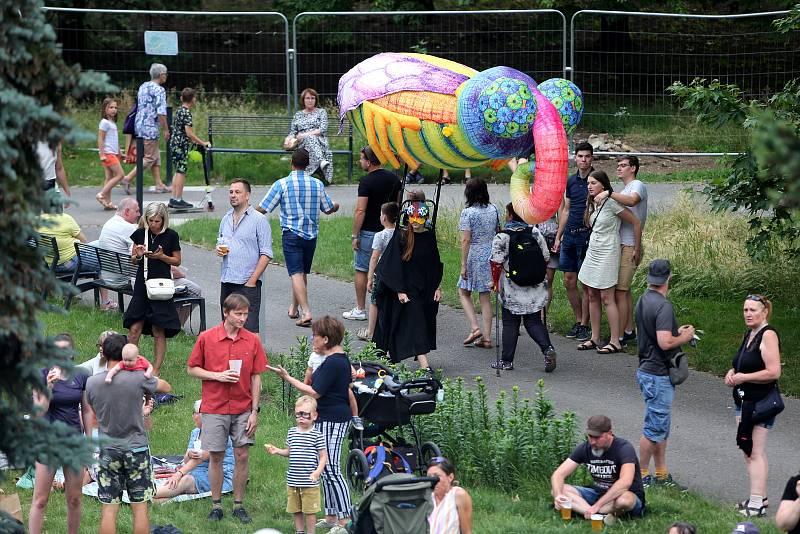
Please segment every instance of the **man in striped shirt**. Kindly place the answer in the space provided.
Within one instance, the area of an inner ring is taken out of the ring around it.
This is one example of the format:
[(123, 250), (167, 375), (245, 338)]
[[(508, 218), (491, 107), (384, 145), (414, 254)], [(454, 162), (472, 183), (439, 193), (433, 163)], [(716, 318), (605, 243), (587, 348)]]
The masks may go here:
[(311, 327), (312, 315), (308, 302), (307, 291), (307, 276), (310, 272), (317, 239), (319, 212), (330, 214), (335, 213), (339, 208), (339, 204), (332, 201), (325, 191), (324, 183), (303, 171), (308, 164), (309, 153), (304, 149), (298, 149), (293, 152), (291, 163), (292, 171), (290, 175), (275, 182), (256, 209), (262, 213), (272, 212), (280, 204), (280, 225), (282, 229), (282, 246), (287, 270), (292, 282), (293, 302), (288, 315), (293, 316), (295, 312), (299, 318), (296, 322), (297, 326)]
[(231, 207), (220, 222), (219, 237), (215, 251), (218, 256), (222, 257), (220, 299), (221, 310), (227, 297), (233, 293), (239, 293), (246, 297), (249, 303), (247, 320), (244, 326), (250, 332), (259, 333), (259, 315), (261, 300), (262, 275), (273, 256), (271, 230), (267, 219), (250, 206), (251, 185), (247, 180), (239, 179), (232, 182), (229, 189), (229, 200)]

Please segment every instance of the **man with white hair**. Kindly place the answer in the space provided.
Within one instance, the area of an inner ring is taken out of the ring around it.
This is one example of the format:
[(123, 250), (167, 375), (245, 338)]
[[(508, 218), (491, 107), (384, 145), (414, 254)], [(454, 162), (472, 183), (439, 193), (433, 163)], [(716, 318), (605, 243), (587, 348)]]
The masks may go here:
[[(151, 169), (155, 183), (155, 192), (160, 193), (167, 193), (170, 189), (162, 182), (160, 173), (161, 161), (159, 147), (159, 129), (163, 129), (165, 141), (169, 139), (170, 132), (166, 117), (166, 92), (163, 86), (167, 78), (167, 67), (159, 63), (153, 63), (150, 68), (151, 81), (143, 83), (139, 88), (137, 98), (137, 110), (135, 122), (135, 136), (144, 139), (143, 170)], [(136, 168), (124, 178), (124, 182), (129, 182), (135, 176)]]
[(98, 242), (98, 247), (124, 254), (130, 254), (132, 249), (132, 241), (130, 236), (136, 229), (140, 214), (139, 206), (135, 199), (127, 196), (120, 201), (116, 213), (102, 226)]

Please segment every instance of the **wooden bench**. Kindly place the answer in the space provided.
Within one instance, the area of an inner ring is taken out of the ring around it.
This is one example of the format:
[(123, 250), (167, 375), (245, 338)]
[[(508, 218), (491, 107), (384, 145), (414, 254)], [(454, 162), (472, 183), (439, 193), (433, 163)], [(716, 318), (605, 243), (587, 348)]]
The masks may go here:
[[(77, 286), (81, 293), (90, 289), (94, 289), (95, 303), (99, 307), (99, 289), (103, 288), (117, 293), (119, 311), (124, 314), (124, 295), (133, 296), (133, 286), (131, 280), (136, 278), (137, 270), (137, 265), (132, 263), (130, 254), (125, 254), (87, 244), (76, 242), (75, 247), (79, 259), (78, 268), (74, 276), (77, 277), (83, 262), (87, 258), (92, 258), (100, 268), (92, 280)], [(187, 304), (198, 305), (200, 312), (200, 332), (204, 331), (206, 327), (206, 321), (205, 298), (188, 295), (184, 286), (183, 293), (177, 290), (173, 300), (176, 305)], [(78, 278), (73, 278), (74, 285)]]
[[(208, 120), (208, 139), (212, 146), (208, 151), (206, 170), (209, 175), (213, 165), (213, 153), (239, 153), (284, 155), (288, 152), (282, 148), (283, 141), (289, 132), (293, 117), (264, 115), (258, 116), (229, 116), (209, 115)], [(336, 149), (331, 146), (332, 155), (345, 155), (348, 163), (348, 182), (352, 182), (353, 166), (353, 129), (351, 124), (346, 121), (339, 135), (339, 121), (331, 118), (328, 122), (327, 136), (330, 142), (335, 138), (342, 138), (346, 136), (348, 149)], [(265, 138), (261, 145), (274, 148), (247, 148), (225, 147), (225, 137), (260, 137)]]
[[(99, 274), (97, 268), (90, 266), (82, 265), (79, 258), (75, 271), (63, 272), (57, 272), (57, 267), (60, 262), (60, 254), (55, 236), (47, 234), (38, 234), (36, 239), (30, 241), (31, 246), (41, 249), (47, 268), (55, 274), (56, 278), (64, 282), (71, 282), (78, 290), (78, 294), (92, 288), (91, 280), (97, 278)], [(70, 294), (65, 296), (65, 309), (69, 309), (74, 295)], [(47, 298), (47, 290), (45, 289), (42, 294), (42, 298)], [(99, 294), (96, 294), (96, 301), (99, 302)], [(79, 281), (85, 279), (90, 279), (84, 283)], [(48, 263), (47, 257), (51, 258)]]

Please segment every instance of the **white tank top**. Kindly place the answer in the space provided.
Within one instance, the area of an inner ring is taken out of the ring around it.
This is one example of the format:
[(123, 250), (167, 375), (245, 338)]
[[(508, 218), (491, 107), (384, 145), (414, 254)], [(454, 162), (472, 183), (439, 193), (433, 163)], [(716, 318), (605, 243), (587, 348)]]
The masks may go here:
[(40, 166), (43, 172), (44, 180), (47, 181), (56, 180), (56, 170), (55, 168), (57, 156), (57, 152), (51, 149), (47, 143), (39, 141), (37, 144), (36, 148)]
[(430, 526), (430, 534), (460, 534), (460, 527), (455, 496), (457, 487), (453, 487), (444, 497), (441, 502), (437, 505), (435, 497), (432, 497), (434, 507), (433, 511), (428, 518)]

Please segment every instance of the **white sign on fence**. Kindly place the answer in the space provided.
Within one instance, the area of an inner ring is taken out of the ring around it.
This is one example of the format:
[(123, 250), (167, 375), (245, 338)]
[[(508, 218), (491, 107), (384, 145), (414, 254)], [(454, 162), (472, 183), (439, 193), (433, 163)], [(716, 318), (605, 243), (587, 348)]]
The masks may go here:
[(148, 55), (156, 55), (173, 56), (178, 55), (178, 37), (177, 32), (165, 31), (144, 31), (145, 53)]

